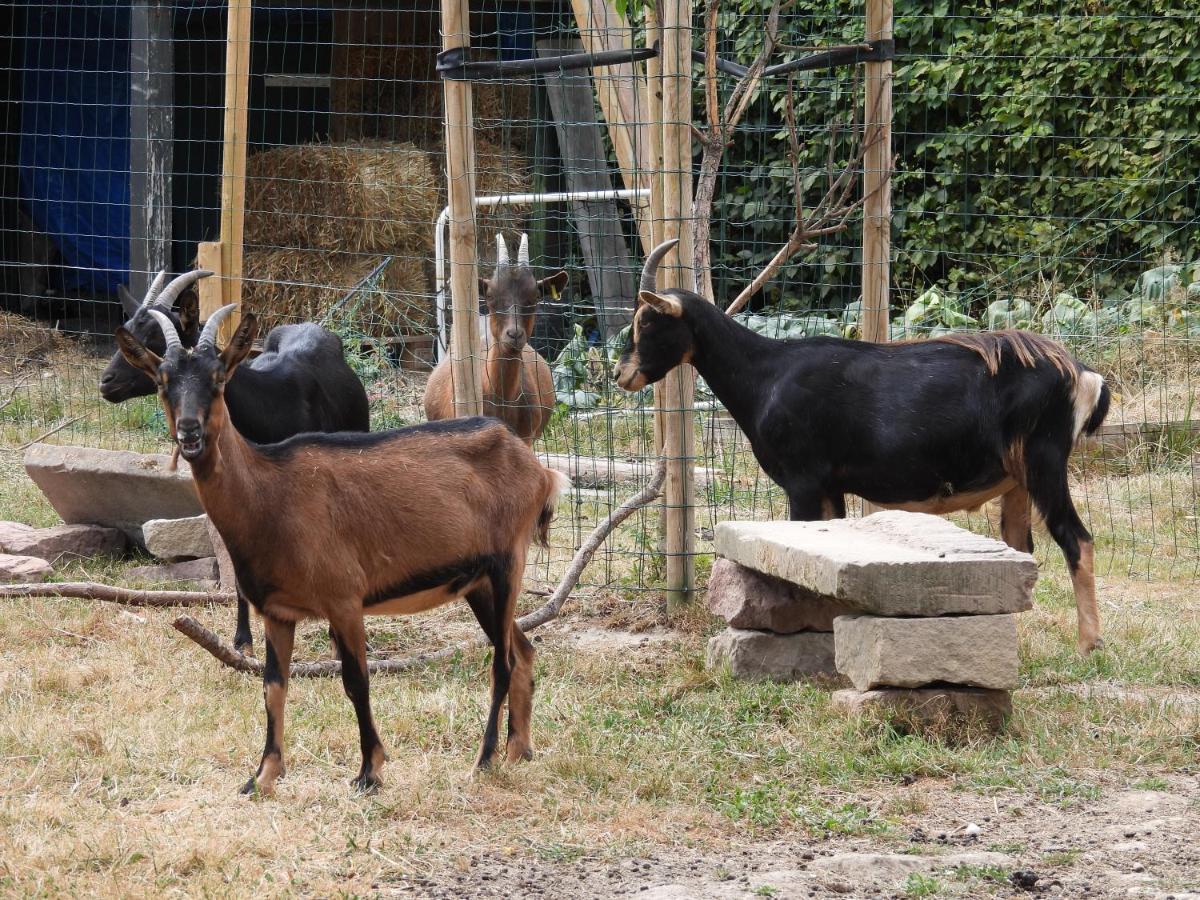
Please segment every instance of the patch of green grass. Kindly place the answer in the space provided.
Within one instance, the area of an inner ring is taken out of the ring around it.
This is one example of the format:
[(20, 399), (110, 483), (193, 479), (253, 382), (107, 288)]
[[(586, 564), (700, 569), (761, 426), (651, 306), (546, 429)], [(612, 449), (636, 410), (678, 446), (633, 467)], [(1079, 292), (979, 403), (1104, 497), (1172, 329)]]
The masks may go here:
[(928, 897), (938, 895), (943, 889), (942, 883), (935, 877), (919, 873), (910, 873), (906, 879), (903, 887), (904, 896), (912, 898)]
[(995, 865), (980, 866), (976, 865), (958, 865), (952, 872), (952, 877), (957, 881), (986, 881), (996, 883), (1007, 883), (1009, 872), (1003, 867)]
[(772, 897), (780, 893), (780, 889), (774, 886), (768, 884), (764, 884), (754, 888), (752, 893), (758, 896), (768, 897)]
[(1061, 851), (1054, 851), (1044, 854), (1043, 861), (1048, 865), (1056, 868), (1063, 867), (1068, 867), (1074, 864), (1077, 859), (1082, 855), (1082, 850), (1078, 849), (1070, 849)]
[(1169, 790), (1169, 782), (1163, 777), (1154, 776), (1137, 780), (1132, 784), (1132, 788), (1138, 790), (1161, 791)]

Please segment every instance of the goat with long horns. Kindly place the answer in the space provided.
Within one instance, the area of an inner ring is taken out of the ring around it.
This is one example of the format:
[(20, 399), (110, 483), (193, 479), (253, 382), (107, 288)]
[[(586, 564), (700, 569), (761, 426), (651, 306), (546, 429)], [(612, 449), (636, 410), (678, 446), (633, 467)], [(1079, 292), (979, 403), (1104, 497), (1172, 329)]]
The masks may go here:
[(544, 544), (557, 497), (567, 479), (543, 467), (528, 447), (498, 422), (478, 417), (369, 434), (303, 434), (278, 444), (259, 446), (247, 442), (228, 419), (223, 391), (249, 351), (258, 327), (255, 317), (247, 314), (223, 351), (215, 344), (220, 323), (234, 308), (227, 306), (212, 315), (193, 350), (184, 347), (169, 318), (151, 309), (167, 346), (161, 358), (123, 327), (116, 337), (124, 358), (155, 381), (173, 438), (190, 466), (200, 501), (229, 549), (240, 585), (263, 618), (266, 641), (264, 680), (266, 739), (260, 765), (242, 791), (270, 793), (283, 770), (284, 712), (296, 621), (311, 618), (327, 619), (341, 658), (343, 684), (357, 714), (363, 763), (353, 785), (362, 790), (374, 788), (386, 757), (370, 711), (364, 614), (415, 614), (464, 597), (493, 645), (491, 706), (476, 765), (487, 766), (496, 754), (503, 705), (509, 705), (507, 756), (512, 761), (530, 758), (534, 648), (513, 620), (529, 546), (535, 537)]

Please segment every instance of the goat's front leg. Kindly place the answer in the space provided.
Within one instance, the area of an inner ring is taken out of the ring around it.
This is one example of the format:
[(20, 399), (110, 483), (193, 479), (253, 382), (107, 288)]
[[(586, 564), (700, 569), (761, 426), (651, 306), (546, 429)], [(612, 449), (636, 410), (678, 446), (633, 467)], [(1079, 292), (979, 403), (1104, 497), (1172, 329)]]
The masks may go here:
[(235, 633), (233, 643), (236, 650), (246, 656), (254, 656), (253, 643), (253, 638), (250, 624), (249, 605), (239, 586), (237, 590), (237, 607)]
[(266, 713), (266, 735), (263, 755), (256, 774), (240, 789), (243, 794), (259, 793), (269, 795), (273, 792), (276, 779), (284, 774), (283, 751), (284, 718), (287, 690), (294, 639), (295, 623), (264, 616), (266, 652), (263, 680), (263, 688)]
[(363, 792), (373, 791), (378, 785), (380, 773), (387, 757), (374, 725), (369, 698), (369, 674), (366, 651), (366, 638), (362, 616), (345, 616), (329, 626), (341, 661), (343, 687), (355, 710), (360, 736), (362, 762), (359, 774), (351, 781), (352, 787)]

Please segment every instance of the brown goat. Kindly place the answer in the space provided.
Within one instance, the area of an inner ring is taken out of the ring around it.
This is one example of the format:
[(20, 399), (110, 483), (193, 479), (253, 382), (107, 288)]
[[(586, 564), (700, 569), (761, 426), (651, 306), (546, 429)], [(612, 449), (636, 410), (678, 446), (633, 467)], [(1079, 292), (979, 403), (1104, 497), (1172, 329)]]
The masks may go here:
[(229, 421), (223, 394), (225, 384), (249, 351), (258, 328), (254, 316), (247, 315), (223, 352), (216, 349), (216, 332), (232, 305), (211, 316), (194, 350), (183, 347), (169, 319), (154, 310), (168, 344), (161, 359), (124, 327), (116, 335), (125, 359), (154, 378), (172, 436), (190, 466), (202, 504), (229, 549), (242, 591), (264, 619), (266, 739), (260, 766), (242, 791), (269, 793), (284, 770), (282, 750), (285, 702), (296, 621), (313, 618), (327, 619), (341, 658), (343, 685), (357, 713), (363, 764), (352, 784), (363, 791), (375, 787), (385, 756), (370, 710), (363, 614), (409, 614), (428, 610), (464, 596), (494, 647), (491, 704), (476, 766), (488, 766), (496, 751), (502, 705), (509, 702), (508, 760), (529, 759), (534, 649), (513, 619), (529, 545), (536, 535), (544, 545), (556, 498), (566, 479), (542, 466), (527, 446), (497, 422), (479, 417), (376, 433), (305, 434), (262, 447), (245, 441)]
[[(549, 365), (527, 342), (534, 326), (537, 302), (547, 293), (557, 296), (567, 282), (567, 273), (563, 271), (542, 280), (535, 280), (529, 265), (527, 235), (522, 235), (516, 267), (510, 264), (507, 249), (502, 236), (497, 235), (497, 265), (491, 280), (480, 278), (479, 286), (489, 311), (489, 338), (486, 342), (483, 370), (483, 414), (502, 420), (530, 446), (543, 432), (555, 405), (555, 395)], [(438, 365), (430, 376), (424, 396), (426, 419), (433, 421), (455, 417), (451, 361), (447, 358)]]

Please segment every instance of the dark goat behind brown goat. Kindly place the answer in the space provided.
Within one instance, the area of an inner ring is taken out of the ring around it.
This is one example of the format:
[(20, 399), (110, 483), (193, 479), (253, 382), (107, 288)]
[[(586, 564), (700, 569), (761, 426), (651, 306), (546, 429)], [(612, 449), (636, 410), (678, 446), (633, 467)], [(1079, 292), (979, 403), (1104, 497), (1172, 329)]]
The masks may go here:
[(295, 623), (308, 618), (325, 618), (340, 652), (344, 687), (358, 717), (363, 766), (353, 783), (363, 790), (375, 786), (385, 757), (371, 714), (363, 614), (412, 614), (464, 597), (494, 647), (491, 704), (477, 765), (488, 766), (496, 751), (502, 705), (509, 704), (507, 755), (511, 761), (530, 756), (533, 648), (513, 619), (529, 546), (534, 537), (543, 540), (564, 477), (542, 466), (528, 447), (499, 422), (488, 418), (461, 419), (372, 434), (304, 434), (267, 447), (247, 443), (229, 421), (223, 398), (224, 384), (247, 354), (257, 328), (254, 317), (247, 315), (223, 352), (203, 339), (193, 351), (181, 346), (168, 319), (160, 318), (168, 347), (160, 359), (125, 329), (117, 333), (124, 358), (156, 379), (172, 437), (191, 466), (200, 500), (230, 551), (242, 591), (263, 617), (266, 640), (264, 683), (268, 731), (261, 763), (244, 790), (270, 792), (283, 769), (283, 722)]

